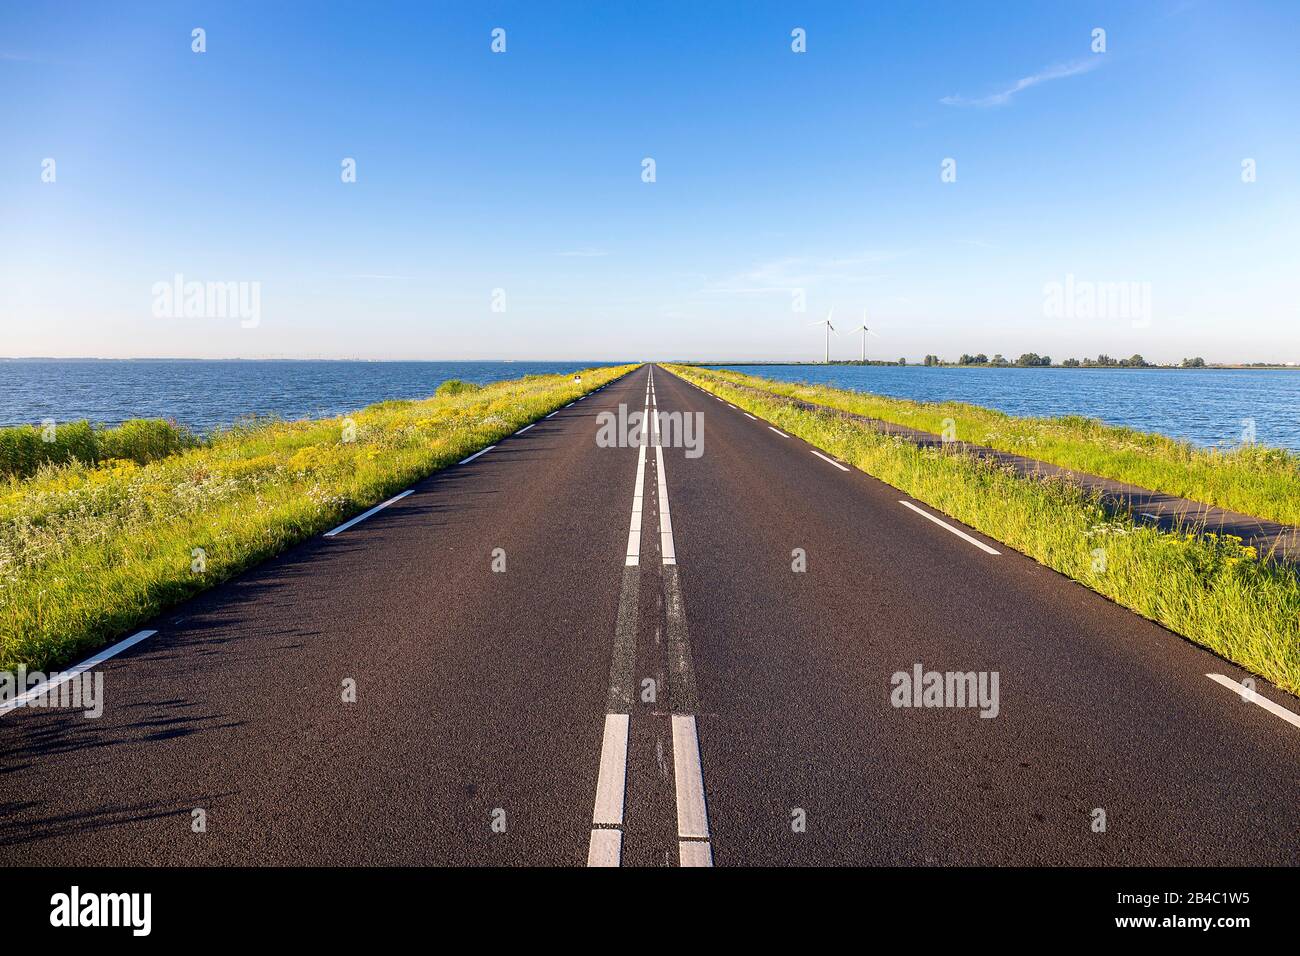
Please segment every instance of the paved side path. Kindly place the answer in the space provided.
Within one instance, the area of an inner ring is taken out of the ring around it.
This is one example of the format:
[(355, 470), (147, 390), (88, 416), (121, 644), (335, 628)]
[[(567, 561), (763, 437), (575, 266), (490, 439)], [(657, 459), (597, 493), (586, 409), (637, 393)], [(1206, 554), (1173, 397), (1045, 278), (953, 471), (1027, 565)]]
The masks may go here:
[(727, 383), (736, 388), (807, 410), (823, 412), (863, 423), (885, 434), (900, 436), (920, 446), (973, 455), (1011, 467), (1023, 476), (1052, 477), (1072, 481), (1087, 490), (1099, 492), (1106, 503), (1130, 511), (1136, 517), (1164, 530), (1178, 528), (1238, 536), (1261, 555), (1273, 554), (1278, 560), (1300, 565), (1300, 528), (1291, 526), (1052, 464), (1028, 457), (962, 441), (945, 442), (940, 435), (918, 429), (848, 412), (818, 403), (777, 395), (754, 387)]

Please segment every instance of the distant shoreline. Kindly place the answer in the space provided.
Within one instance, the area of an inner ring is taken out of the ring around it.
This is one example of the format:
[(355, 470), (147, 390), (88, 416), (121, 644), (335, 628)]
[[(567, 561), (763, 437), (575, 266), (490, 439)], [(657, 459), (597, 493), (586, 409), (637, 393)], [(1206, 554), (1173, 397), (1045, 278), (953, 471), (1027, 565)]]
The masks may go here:
[[(1142, 366), (1124, 365), (1089, 365), (1069, 366), (1058, 363), (1047, 365), (1021, 365), (1011, 362), (1006, 364), (941, 362), (935, 366), (910, 361), (904, 365), (891, 361), (869, 360), (865, 363), (857, 360), (833, 361), (829, 363), (812, 361), (717, 360), (699, 361), (671, 359), (651, 359), (635, 361), (662, 361), (697, 367), (723, 366), (738, 367), (778, 366), (785, 367), (879, 367), (1013, 369), (1044, 368), (1069, 370), (1086, 369), (1201, 370), (1273, 370), (1300, 371), (1300, 362), (1292, 364), (1236, 363), (1207, 363), (1202, 366), (1150, 363)], [(565, 359), (502, 359), (498, 358), (458, 359), (401, 358), (397, 359), (337, 358), (294, 358), (290, 357), (256, 358), (132, 357), (127, 358), (20, 356), (0, 356), (0, 363), (120, 362), (235, 363), (344, 363), (377, 364), (412, 363), (443, 364), (543, 364), (565, 363), (582, 364), (586, 367), (629, 363), (621, 360)]]
[(920, 362), (910, 362), (903, 366), (896, 362), (878, 361), (833, 361), (829, 363), (820, 362), (758, 361), (711, 361), (703, 362), (691, 361), (678, 364), (699, 367), (726, 366), (731, 367), (760, 367), (767, 366), (800, 367), (893, 367), (951, 369), (1051, 369), (1068, 371), (1091, 370), (1148, 370), (1152, 371), (1265, 370), (1300, 371), (1300, 364), (1291, 365), (1207, 363), (1203, 366), (1186, 366), (1170, 364), (1149, 364), (1141, 366), (1099, 365), (1067, 366), (1060, 364), (1024, 366), (1013, 363), (1003, 365), (985, 364), (961, 364), (948, 362), (927, 366)]
[(0, 362), (43, 362), (47, 363), (68, 362), (209, 362), (250, 363), (277, 362), (326, 362), (380, 364), (389, 363), (464, 364), (582, 364), (584, 368), (600, 365), (630, 364), (616, 360), (603, 360), (560, 358), (507, 359), (499, 358), (469, 358), (447, 359), (411, 358), (377, 359), (357, 358), (268, 357), (256, 358), (136, 357), (96, 357), (0, 356)]

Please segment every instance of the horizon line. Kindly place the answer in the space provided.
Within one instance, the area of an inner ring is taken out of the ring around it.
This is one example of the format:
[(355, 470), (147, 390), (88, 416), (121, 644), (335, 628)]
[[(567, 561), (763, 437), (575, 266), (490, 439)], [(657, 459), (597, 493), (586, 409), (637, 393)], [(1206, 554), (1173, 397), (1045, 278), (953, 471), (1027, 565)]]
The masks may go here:
[[(774, 365), (868, 365), (882, 367), (902, 367), (897, 362), (883, 359), (868, 359), (866, 363), (854, 358), (836, 358), (828, 362), (811, 358), (769, 357), (744, 357), (693, 359), (680, 357), (662, 358), (504, 358), (494, 357), (472, 358), (394, 358), (274, 356), (252, 357), (144, 356), (63, 356), (31, 355), (27, 356), (0, 356), (0, 362), (325, 362), (379, 364), (404, 362), (458, 364), (484, 363), (493, 364), (585, 364), (589, 367), (637, 362), (643, 364), (664, 362), (701, 365), (767, 364)], [(1205, 362), (1205, 367), (1267, 366), (1281, 368), (1300, 368), (1300, 360), (1256, 360), (1224, 361), (1195, 356)], [(907, 367), (981, 367), (980, 363), (965, 364), (940, 358), (939, 366), (926, 366), (923, 359), (905, 357)], [(1093, 356), (1068, 357), (1048, 365), (1022, 366), (1007, 356), (1005, 366), (982, 363), (991, 367), (1018, 367), (1059, 368), (1065, 360), (1089, 361)], [(1181, 360), (1147, 360), (1146, 368), (1180, 367)]]

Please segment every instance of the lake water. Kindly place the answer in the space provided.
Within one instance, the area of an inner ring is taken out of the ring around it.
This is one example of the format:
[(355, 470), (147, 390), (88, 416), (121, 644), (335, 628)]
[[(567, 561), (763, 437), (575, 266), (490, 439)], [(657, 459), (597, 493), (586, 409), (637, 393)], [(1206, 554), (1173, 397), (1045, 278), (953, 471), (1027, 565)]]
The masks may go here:
[(83, 419), (113, 425), (129, 418), (156, 417), (171, 419), (202, 432), (252, 414), (290, 419), (340, 415), (382, 400), (423, 398), (431, 395), (442, 381), (455, 378), (480, 384), (532, 374), (567, 373), (607, 362), (366, 362), (342, 361), (0, 360), (0, 425), (34, 424), (50, 418), (60, 422)]
[(1246, 422), (1253, 421), (1258, 443), (1300, 452), (1300, 370), (1228, 369), (1183, 370), (1129, 369), (974, 368), (907, 366), (736, 366), (716, 366), (783, 381), (815, 383), (922, 401), (959, 401), (994, 408), (1014, 415), (1051, 416), (1079, 414), (1115, 424), (1189, 440), (1199, 445), (1225, 447), (1241, 443)]
[[(340, 415), (384, 399), (427, 397), (443, 380), (457, 378), (481, 384), (530, 374), (569, 373), (601, 362), (350, 362), (346, 361), (0, 360), (0, 425), (83, 419), (110, 424), (134, 417), (168, 417), (200, 431), (255, 413), (289, 419)], [(1000, 409), (1012, 414), (1046, 416), (1077, 414), (1188, 439), (1204, 446), (1228, 446), (1241, 442), (1244, 420), (1254, 420), (1258, 442), (1300, 452), (1300, 370), (991, 369), (908, 366), (767, 366), (727, 366), (752, 374), (789, 381), (807, 381), (925, 401), (957, 400)]]

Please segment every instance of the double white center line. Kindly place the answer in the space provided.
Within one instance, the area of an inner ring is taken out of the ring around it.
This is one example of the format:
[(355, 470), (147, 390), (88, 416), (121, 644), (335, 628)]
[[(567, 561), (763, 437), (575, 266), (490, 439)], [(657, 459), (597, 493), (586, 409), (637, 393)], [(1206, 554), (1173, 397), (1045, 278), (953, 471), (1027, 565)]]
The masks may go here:
[(672, 750), (680, 864), (684, 866), (712, 866), (712, 855), (696, 723), (697, 694), (672, 530), (652, 368), (649, 372), (629, 535), (610, 673), (610, 692), (607, 704), (588, 855), (588, 866), (619, 866), (621, 862), (630, 716), (632, 707), (640, 580), (640, 535), (647, 439), (655, 444), (669, 672)]
[(609, 683), (609, 689), (588, 855), (588, 867), (617, 867), (621, 864), (622, 833), (627, 757), (640, 586), (639, 562), (650, 392), (647, 386), (626, 553), (622, 580)]
[(677, 807), (679, 861), (682, 866), (712, 866), (710, 836), (696, 722), (698, 700), (684, 604), (671, 525), (667, 486), (657, 413), (654, 432), (660, 512), (660, 525), (667, 640), (675, 796)]

